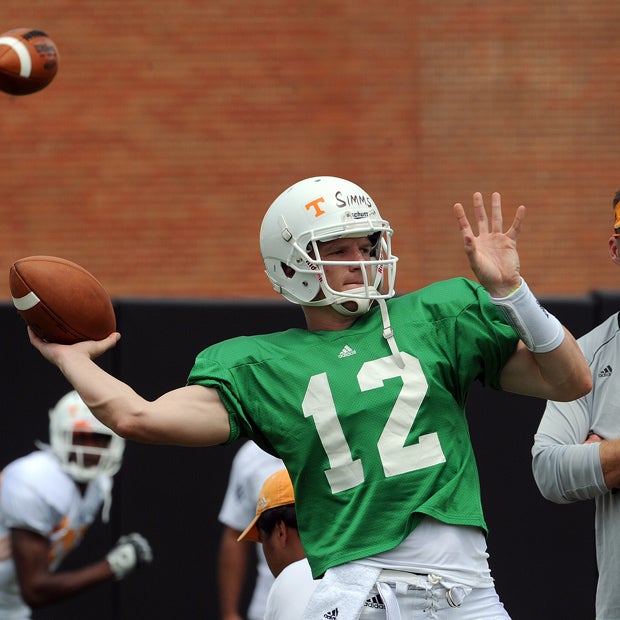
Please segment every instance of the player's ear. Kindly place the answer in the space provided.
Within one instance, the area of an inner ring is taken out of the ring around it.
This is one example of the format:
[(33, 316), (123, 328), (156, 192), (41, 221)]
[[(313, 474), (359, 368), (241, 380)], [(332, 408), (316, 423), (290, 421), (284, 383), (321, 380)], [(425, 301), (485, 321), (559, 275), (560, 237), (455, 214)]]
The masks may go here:
[(618, 246), (618, 240), (615, 236), (611, 236), (609, 240), (609, 250), (611, 259), (614, 264), (620, 266), (620, 249)]
[(278, 542), (282, 544), (286, 544), (288, 537), (288, 531), (285, 522), (281, 520), (276, 523), (274, 530), (274, 533), (277, 538)]
[(296, 273), (294, 269), (284, 263), (281, 263), (281, 266), (286, 277), (288, 278), (292, 278), (295, 274)]

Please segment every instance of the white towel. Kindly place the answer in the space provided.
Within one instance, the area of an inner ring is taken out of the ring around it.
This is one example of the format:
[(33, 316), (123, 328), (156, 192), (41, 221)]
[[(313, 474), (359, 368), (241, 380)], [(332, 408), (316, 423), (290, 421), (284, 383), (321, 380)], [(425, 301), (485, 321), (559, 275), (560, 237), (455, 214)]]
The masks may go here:
[(357, 620), (367, 599), (381, 572), (381, 568), (366, 566), (359, 564), (348, 563), (328, 569), (313, 594), (304, 613), (303, 620), (323, 620), (333, 617), (332, 612), (337, 609), (337, 620)]

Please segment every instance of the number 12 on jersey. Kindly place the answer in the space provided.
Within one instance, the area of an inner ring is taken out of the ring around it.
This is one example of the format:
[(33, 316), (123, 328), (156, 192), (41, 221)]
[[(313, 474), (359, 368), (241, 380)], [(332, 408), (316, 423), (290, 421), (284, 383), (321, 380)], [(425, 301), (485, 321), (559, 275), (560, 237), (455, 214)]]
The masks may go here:
[[(433, 432), (420, 436), (418, 444), (404, 445), (429, 387), (418, 359), (401, 351), (405, 366), (401, 370), (390, 355), (364, 363), (357, 375), (357, 381), (361, 392), (383, 388), (387, 379), (401, 377), (402, 385), (377, 444), (377, 448), (383, 467), (384, 475), (388, 477), (433, 466), (446, 461), (437, 433)], [(330, 467), (325, 473), (333, 494), (356, 487), (365, 481), (361, 459), (352, 459), (351, 450), (339, 420), (326, 372), (311, 376), (302, 405), (304, 415), (314, 419), (317, 432), (330, 463)]]

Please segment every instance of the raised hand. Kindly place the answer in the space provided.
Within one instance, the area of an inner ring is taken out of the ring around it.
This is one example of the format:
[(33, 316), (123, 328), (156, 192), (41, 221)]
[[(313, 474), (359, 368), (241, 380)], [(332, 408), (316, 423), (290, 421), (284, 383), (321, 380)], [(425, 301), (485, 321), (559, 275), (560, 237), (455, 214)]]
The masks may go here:
[(479, 281), (493, 297), (505, 297), (517, 289), (521, 282), (519, 258), (516, 246), (526, 208), (522, 205), (518, 207), (512, 224), (507, 231), (503, 233), (503, 222), (500, 193), (492, 193), (491, 220), (488, 219), (481, 193), (477, 192), (473, 195), (474, 214), (478, 229), (478, 236), (474, 234), (462, 204), (457, 202), (454, 206), (454, 211), (464, 243), (464, 248), (472, 270)]

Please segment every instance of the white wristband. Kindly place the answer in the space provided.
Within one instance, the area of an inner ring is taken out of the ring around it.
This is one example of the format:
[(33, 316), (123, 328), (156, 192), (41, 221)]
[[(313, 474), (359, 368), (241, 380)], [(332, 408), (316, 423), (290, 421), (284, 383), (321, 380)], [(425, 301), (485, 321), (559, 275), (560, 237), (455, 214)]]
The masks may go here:
[(538, 301), (523, 278), (520, 287), (507, 297), (497, 298), (490, 296), (491, 302), (502, 310), (508, 321), (514, 328), (528, 349), (536, 353), (542, 353), (551, 351), (558, 347), (563, 342), (565, 335), (564, 329), (556, 317), (548, 312)]

